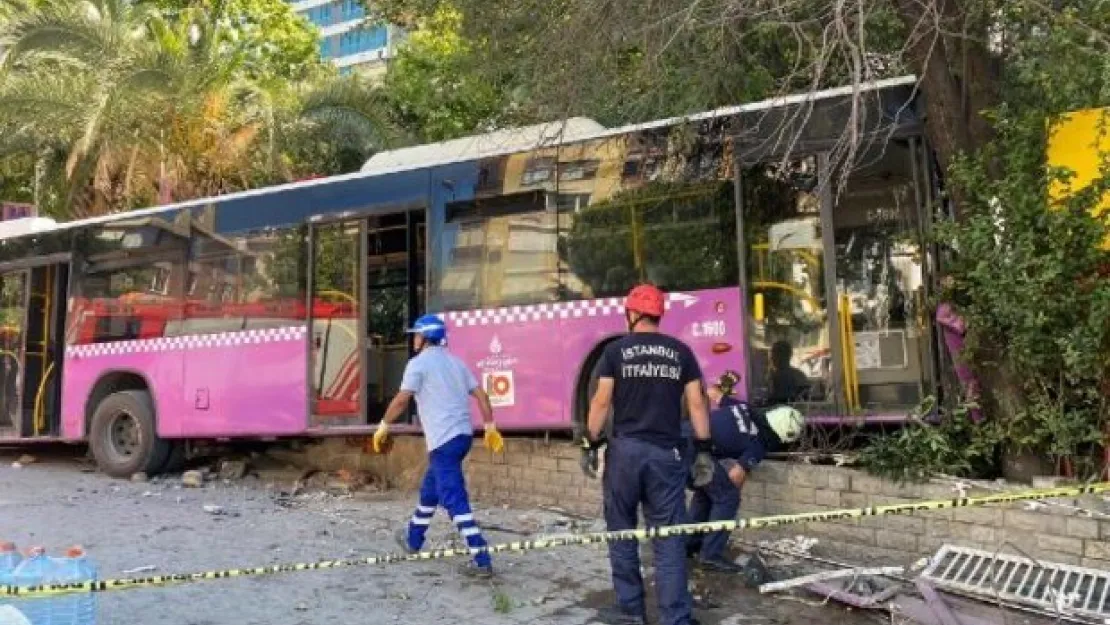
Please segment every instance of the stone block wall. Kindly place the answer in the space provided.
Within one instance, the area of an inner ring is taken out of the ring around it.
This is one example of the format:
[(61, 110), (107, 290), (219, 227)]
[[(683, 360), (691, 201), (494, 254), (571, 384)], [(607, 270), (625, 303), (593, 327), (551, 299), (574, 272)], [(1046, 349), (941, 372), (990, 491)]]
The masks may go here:
[[(748, 539), (801, 535), (819, 538), (818, 552), (847, 556), (854, 554), (905, 564), (931, 554), (944, 543), (991, 550), (1010, 547), (1037, 558), (1110, 570), (1110, 501), (1102, 496), (1064, 502), (1100, 513), (1093, 516), (1060, 507), (1019, 503), (799, 524), (754, 532)], [(601, 481), (585, 479), (578, 467), (579, 450), (567, 441), (507, 438), (505, 454), (495, 455), (485, 450), (478, 439), (467, 463), (467, 478), (473, 498), (487, 505), (507, 504), (520, 507), (550, 507), (592, 517), (601, 515)], [(958, 495), (948, 484), (899, 485), (853, 469), (772, 461), (766, 461), (754, 471), (743, 491), (742, 517), (819, 511), (952, 498)], [(400, 437), (389, 457), (365, 453), (363, 439), (333, 439), (309, 446), (300, 456), (304, 463), (327, 471), (345, 468), (367, 471), (384, 477), (397, 488), (414, 489), (423, 473), (425, 458), (423, 438)], [(971, 489), (968, 496), (991, 494), (998, 491)]]

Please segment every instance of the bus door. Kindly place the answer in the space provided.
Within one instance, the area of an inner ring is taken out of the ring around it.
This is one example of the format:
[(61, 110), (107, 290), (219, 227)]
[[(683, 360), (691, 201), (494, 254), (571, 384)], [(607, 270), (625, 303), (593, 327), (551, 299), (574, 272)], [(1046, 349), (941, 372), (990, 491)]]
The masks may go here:
[(860, 161), (846, 180), (847, 186), (835, 193), (830, 218), (835, 254), (835, 288), (839, 338), (845, 403), (851, 413), (877, 419), (904, 418), (935, 392), (934, 338), (928, 291), (932, 266), (925, 228), (932, 219), (926, 214), (931, 202), (926, 196), (926, 154), (919, 140), (898, 138), (861, 156)]
[(67, 297), (69, 269), (68, 259), (64, 262), (38, 259), (0, 270), (0, 394), (0, 437), (56, 437), (60, 432), (59, 410), (64, 342), (64, 322)]
[(311, 339), (310, 392), (311, 428), (364, 425), (363, 393), (365, 368), (361, 318), (363, 313), (363, 262), (366, 232), (366, 219), (361, 218), (327, 222), (310, 223), (311, 268), (310, 275), (310, 317)]
[(816, 155), (783, 163), (776, 160), (745, 167), (742, 179), (751, 332), (751, 384), (756, 397), (770, 404), (788, 403), (799, 406), (811, 416), (836, 421), (850, 415), (873, 421), (901, 420), (936, 390), (932, 327), (928, 310), (931, 259), (924, 228), (930, 222), (922, 145), (914, 140), (894, 139), (861, 156), (843, 188), (835, 187), (841, 182)]
[(379, 422), (391, 398), (398, 392), (405, 366), (411, 354), (411, 340), (404, 330), (424, 311), (426, 234), (424, 210), (419, 210), (373, 217), (369, 219), (366, 279), (366, 310), (367, 356), (366, 399), (368, 423)]
[(312, 253), (311, 290), (311, 427), (332, 428), (376, 423), (399, 388), (404, 367), (411, 354), (411, 344), (405, 329), (424, 310), (425, 257), (425, 217), (423, 209), (327, 222), (312, 222), (310, 232)]

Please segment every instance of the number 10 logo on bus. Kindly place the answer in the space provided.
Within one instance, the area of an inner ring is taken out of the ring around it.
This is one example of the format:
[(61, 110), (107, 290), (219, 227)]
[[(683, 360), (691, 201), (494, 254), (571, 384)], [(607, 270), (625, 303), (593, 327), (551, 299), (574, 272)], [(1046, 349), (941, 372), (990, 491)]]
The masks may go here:
[(512, 371), (493, 371), (482, 373), (482, 384), (490, 399), (490, 402), (493, 407), (502, 407), (513, 406), (515, 403), (515, 388)]

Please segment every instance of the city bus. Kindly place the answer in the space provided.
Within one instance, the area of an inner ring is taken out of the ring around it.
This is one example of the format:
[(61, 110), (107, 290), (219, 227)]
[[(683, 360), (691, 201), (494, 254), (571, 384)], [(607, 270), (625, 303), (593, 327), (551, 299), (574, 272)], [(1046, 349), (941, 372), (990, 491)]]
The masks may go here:
[[(937, 379), (936, 337), (925, 305), (934, 258), (925, 237), (935, 194), (935, 171), (922, 135), (920, 99), (912, 76), (851, 88), (834, 89), (616, 129), (582, 118), (378, 153), (358, 172), (65, 223), (35, 217), (0, 223), (0, 352), (3, 380), (0, 442), (62, 441), (87, 443), (101, 470), (115, 477), (177, 468), (193, 444), (221, 440), (363, 435), (372, 431), (398, 386), (412, 347), (403, 329), (425, 311), (442, 315), (449, 328), (449, 348), (470, 366), (491, 397), (498, 425), (505, 432), (570, 432), (583, 420), (602, 347), (626, 331), (622, 298), (632, 285), (649, 281), (669, 293), (663, 328), (691, 345), (708, 380), (730, 370), (742, 374), (737, 394), (754, 401), (791, 402), (817, 423), (900, 421), (933, 390)], [(845, 176), (834, 158), (850, 118), (859, 120), (860, 153)]]

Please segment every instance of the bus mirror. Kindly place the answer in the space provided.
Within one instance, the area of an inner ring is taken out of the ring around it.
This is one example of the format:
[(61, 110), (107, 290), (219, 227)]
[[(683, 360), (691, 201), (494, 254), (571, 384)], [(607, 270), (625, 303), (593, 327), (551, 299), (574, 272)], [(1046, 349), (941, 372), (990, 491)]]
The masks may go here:
[(762, 293), (755, 293), (753, 297), (753, 309), (752, 313), (754, 321), (759, 322), (764, 322), (764, 299)]

